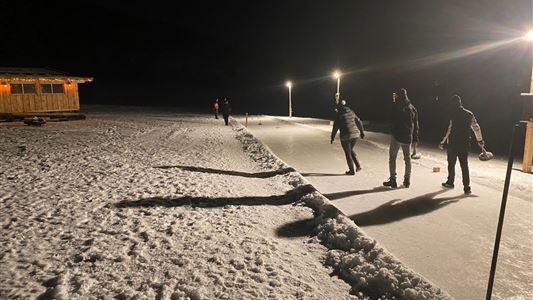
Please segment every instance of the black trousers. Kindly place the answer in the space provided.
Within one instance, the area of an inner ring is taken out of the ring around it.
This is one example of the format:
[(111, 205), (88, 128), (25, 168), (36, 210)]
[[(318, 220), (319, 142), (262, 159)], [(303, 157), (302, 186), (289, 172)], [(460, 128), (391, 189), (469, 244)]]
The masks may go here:
[(469, 171), (468, 160), (468, 155), (469, 151), (468, 148), (457, 148), (449, 147), (447, 150), (448, 172), (448, 177), (447, 182), (453, 184), (455, 179), (455, 167), (457, 159), (459, 159), (459, 161), (462, 173), (462, 178), (464, 187), (469, 187), (470, 185)]
[(350, 171), (354, 173), (354, 162), (356, 167), (356, 168), (360, 168), (360, 164), (357, 158), (357, 156), (354, 150), (354, 147), (356, 143), (357, 139), (358, 138), (354, 138), (345, 141), (341, 141), (342, 148), (343, 148), (348, 166)]
[(229, 115), (227, 114), (223, 114), (223, 118), (224, 118), (225, 125), (228, 125), (229, 123)]

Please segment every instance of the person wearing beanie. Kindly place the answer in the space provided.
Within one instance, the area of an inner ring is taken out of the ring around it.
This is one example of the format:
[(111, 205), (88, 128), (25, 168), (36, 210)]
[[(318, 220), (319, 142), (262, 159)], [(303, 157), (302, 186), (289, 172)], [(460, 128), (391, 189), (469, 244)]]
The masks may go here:
[[(364, 131), (362, 122), (358, 116), (346, 105), (346, 100), (341, 100), (338, 105), (336, 117), (333, 126), (331, 136), (331, 144), (332, 144), (338, 131), (340, 131), (340, 138), (342, 147), (344, 151), (349, 170), (344, 173), (347, 175), (354, 175), (356, 171), (360, 171), (362, 169), (360, 163), (354, 150), (354, 147), (358, 138), (364, 138)], [(355, 165), (355, 171), (354, 168), (354, 163)]]
[(396, 180), (396, 162), (398, 153), (400, 148), (402, 149), (405, 165), (405, 171), (403, 184), (407, 189), (410, 185), (411, 167), (411, 160), (410, 149), (412, 143), (418, 143), (419, 137), (419, 133), (418, 114), (416, 109), (412, 104), (407, 94), (407, 90), (401, 87), (397, 92), (393, 93), (391, 119), (391, 139), (389, 149), (389, 168), (390, 176), (388, 181), (383, 182), (383, 185), (394, 188), (398, 187)]
[(222, 113), (226, 127), (227, 126), (229, 125), (229, 118), (231, 111), (231, 106), (229, 100), (226, 98), (225, 97), (222, 103)]
[(463, 107), (461, 97), (457, 94), (452, 97), (450, 103), (451, 107), (448, 126), (446, 133), (439, 146), (443, 150), (446, 143), (447, 145), (448, 177), (446, 182), (442, 183), (442, 186), (448, 188), (454, 188), (455, 172), (455, 166), (458, 158), (462, 173), (463, 189), (465, 194), (471, 194), (468, 160), (468, 155), (470, 148), (471, 131), (473, 131), (479, 146), (484, 148), (484, 143), (480, 127), (473, 113)]

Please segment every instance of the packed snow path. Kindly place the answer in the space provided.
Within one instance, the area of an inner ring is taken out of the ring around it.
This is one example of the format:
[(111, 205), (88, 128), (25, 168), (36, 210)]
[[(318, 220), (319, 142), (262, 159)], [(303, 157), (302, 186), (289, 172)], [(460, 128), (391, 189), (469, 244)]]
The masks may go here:
[(42, 127), (30, 127), (19, 124), (0, 124), (0, 279), (0, 299), (7, 299), (259, 299), (449, 299), (448, 295), (409, 269), (356, 227), (298, 174), (272, 154), (246, 130), (233, 122), (229, 127), (209, 116), (190, 115), (141, 109), (117, 108), (110, 112), (90, 112), (87, 120), (46, 124)]
[[(357, 143), (355, 148), (364, 170), (353, 176), (343, 176), (347, 167), (338, 136), (334, 144), (330, 145), (330, 126), (316, 120), (279, 118), (265, 116), (248, 118), (248, 128), (280, 158), (295, 168), (323, 194), (365, 231), (406, 264), (448, 292), (457, 299), (484, 299), (491, 260), (505, 174), (505, 162), (498, 161), (480, 162), (474, 154), (470, 157), (473, 196), (467, 197), (463, 195), (459, 167), (457, 163), (456, 189), (443, 190), (440, 185), (447, 178), (445, 153), (421, 149), (424, 155), (421, 160), (413, 161), (413, 172), (410, 189), (401, 188), (393, 190), (381, 186), (388, 176), (388, 147), (383, 134), (367, 132), (366, 139)], [(513, 171), (513, 182), (508, 202), (494, 290), (494, 299), (533, 299), (533, 180), (531, 175)], [(404, 168), (402, 156), (400, 151), (397, 164), (398, 176), (401, 184)], [(441, 168), (441, 173), (432, 173), (433, 165)], [(245, 123), (244, 118), (238, 118), (240, 122)]]

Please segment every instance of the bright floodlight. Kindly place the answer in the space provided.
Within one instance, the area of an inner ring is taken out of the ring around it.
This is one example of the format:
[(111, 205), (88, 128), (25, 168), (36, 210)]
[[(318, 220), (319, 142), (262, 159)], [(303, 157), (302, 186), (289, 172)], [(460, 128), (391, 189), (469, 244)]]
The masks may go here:
[(290, 88), (291, 86), (292, 88), (292, 82), (291, 81), (287, 81), (286, 86)]
[(533, 30), (530, 31), (523, 37), (529, 41), (533, 41)]
[(341, 75), (339, 71), (336, 71), (333, 73), (333, 77), (336, 79), (340, 78)]

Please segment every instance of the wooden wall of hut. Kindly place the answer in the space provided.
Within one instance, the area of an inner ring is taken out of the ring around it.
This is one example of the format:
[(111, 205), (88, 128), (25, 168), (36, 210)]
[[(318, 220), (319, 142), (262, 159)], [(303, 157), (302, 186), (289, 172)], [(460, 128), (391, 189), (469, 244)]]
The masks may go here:
[[(79, 103), (78, 84), (75, 82), (71, 82), (70, 84), (64, 83), (64, 93), (42, 93), (41, 84), (56, 84), (59, 82), (35, 81), (35, 93), (31, 94), (12, 94), (10, 90), (10, 85), (5, 86), (4, 84), (0, 85), (0, 113), (21, 113), (44, 112), (70, 112), (79, 111), (80, 107)], [(10, 82), (16, 84), (17, 82)]]

